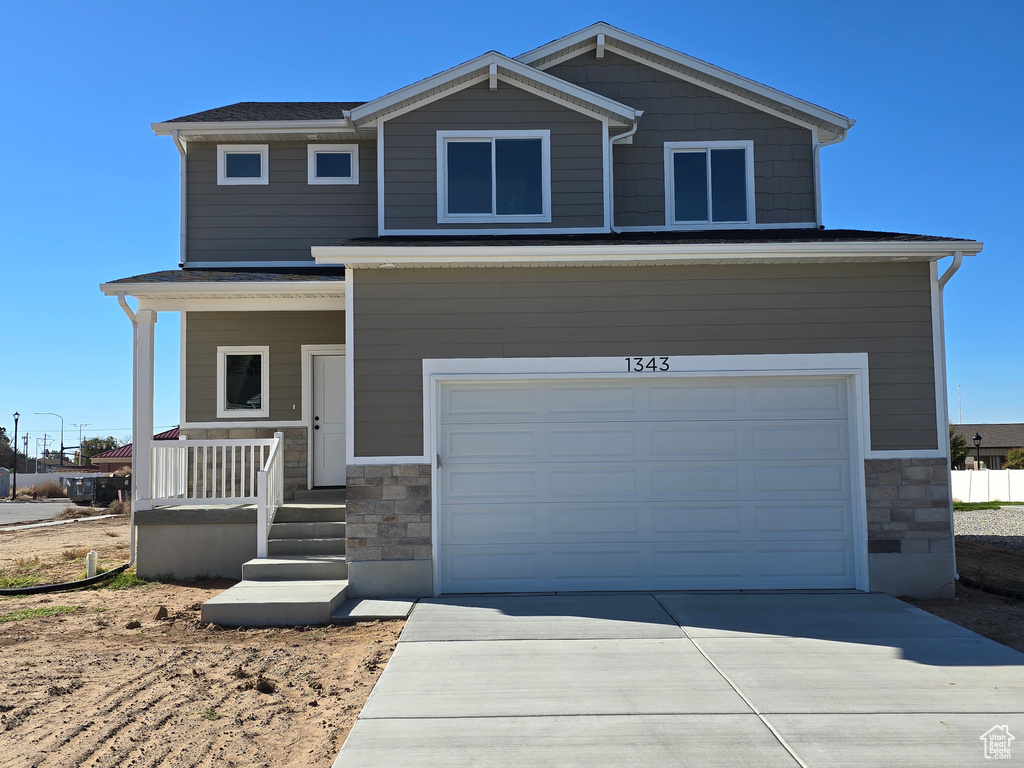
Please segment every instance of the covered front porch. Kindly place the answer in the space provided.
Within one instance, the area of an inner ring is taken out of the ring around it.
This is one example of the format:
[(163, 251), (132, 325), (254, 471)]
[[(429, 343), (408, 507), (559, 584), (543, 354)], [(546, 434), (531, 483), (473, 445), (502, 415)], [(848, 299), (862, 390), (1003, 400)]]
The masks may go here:
[[(100, 286), (104, 293), (117, 299), (133, 329), (133, 510), (139, 575), (184, 578), (210, 576), (245, 577), (244, 566), (251, 561), (288, 557), (328, 559), (329, 565), (313, 562), (305, 572), (345, 578), (344, 500), (347, 405), (345, 398), (345, 287), (343, 270), (255, 271), (176, 270), (126, 278)], [(153, 442), (155, 388), (156, 326), (160, 313), (180, 312), (180, 440)], [(318, 488), (327, 490), (327, 497), (311, 499), (302, 497)]]

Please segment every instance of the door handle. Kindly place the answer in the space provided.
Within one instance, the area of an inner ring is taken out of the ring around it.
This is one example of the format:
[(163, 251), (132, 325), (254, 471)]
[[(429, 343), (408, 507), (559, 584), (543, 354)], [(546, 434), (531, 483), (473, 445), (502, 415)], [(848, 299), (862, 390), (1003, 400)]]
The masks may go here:
[(314, 420), (317, 421), (321, 420), (320, 419), (320, 417), (318, 416), (314, 416)]
[(319, 425), (315, 425), (314, 428), (314, 430), (319, 430), (320, 428), (320, 426)]

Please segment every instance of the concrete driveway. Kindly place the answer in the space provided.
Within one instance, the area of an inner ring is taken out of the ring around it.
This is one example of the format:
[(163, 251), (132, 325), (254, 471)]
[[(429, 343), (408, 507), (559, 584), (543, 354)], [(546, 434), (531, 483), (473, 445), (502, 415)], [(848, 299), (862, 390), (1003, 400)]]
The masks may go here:
[(430, 599), (416, 605), (394, 653), (335, 762), (335, 768), (371, 766), (810, 766), (964, 766), (985, 764), (983, 734), (1004, 725), (1021, 743), (1009, 742), (1013, 759), (1024, 761), (1024, 655), (883, 594), (732, 594), (545, 595)]

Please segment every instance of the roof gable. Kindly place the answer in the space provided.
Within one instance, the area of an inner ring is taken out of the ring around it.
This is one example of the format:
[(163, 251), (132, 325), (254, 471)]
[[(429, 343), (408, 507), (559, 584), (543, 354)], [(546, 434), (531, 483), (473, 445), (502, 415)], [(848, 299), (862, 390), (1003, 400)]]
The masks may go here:
[(607, 49), (713, 91), (782, 117), (787, 120), (816, 129), (823, 140), (841, 140), (855, 120), (688, 55), (617, 28), (604, 22), (597, 23), (518, 56), (517, 60), (541, 70), (594, 49)]
[(502, 81), (526, 90), (575, 110), (593, 115), (597, 119), (607, 119), (614, 125), (629, 126), (638, 114), (635, 109), (529, 66), (492, 50), (483, 55), (354, 108), (349, 115), (353, 125), (358, 128), (372, 127), (380, 120), (390, 118), (418, 108), (432, 101), (485, 80)]

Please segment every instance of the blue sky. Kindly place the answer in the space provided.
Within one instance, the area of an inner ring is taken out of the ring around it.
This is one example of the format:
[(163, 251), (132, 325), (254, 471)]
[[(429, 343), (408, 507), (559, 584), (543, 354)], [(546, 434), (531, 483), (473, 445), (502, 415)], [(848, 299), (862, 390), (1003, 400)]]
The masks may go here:
[[(131, 390), (130, 325), (115, 301), (99, 294), (99, 282), (176, 266), (178, 258), (178, 157), (169, 139), (153, 137), (149, 123), (242, 100), (367, 100), (493, 49), (514, 56), (600, 19), (859, 120), (845, 142), (821, 152), (825, 226), (900, 231), (982, 239), (986, 249), (965, 264), (945, 290), (950, 415), (957, 420), (957, 385), (961, 385), (964, 422), (1024, 421), (1024, 344), (1020, 316), (1024, 271), (1017, 232), (1024, 162), (1014, 131), (1024, 123), (1024, 50), (1019, 41), (1024, 5), (1018, 2), (779, 2), (523, 2), (493, 6), (476, 2), (370, 3), (184, 2), (169, 5), (128, 2), (15, 3), (4, 9), (6, 36), (0, 52), (0, 134), (7, 149), (0, 167), (0, 330), (0, 423), (12, 432), (14, 410), (22, 414), (20, 429), (34, 438), (60, 431), (58, 418), (33, 414), (51, 410), (65, 417), (66, 445), (77, 443), (77, 422), (89, 434), (129, 435)], [(157, 427), (178, 423), (178, 324), (174, 314), (161, 314), (157, 332)]]

